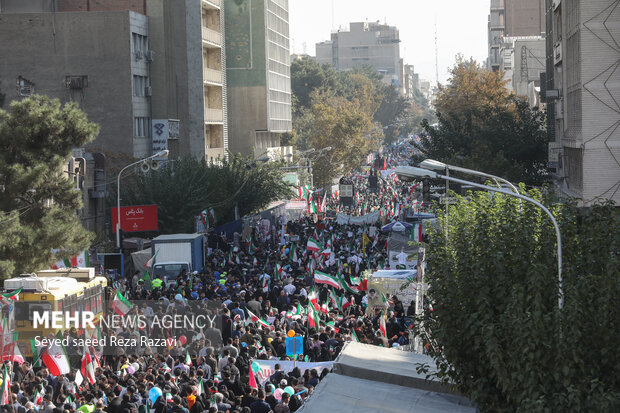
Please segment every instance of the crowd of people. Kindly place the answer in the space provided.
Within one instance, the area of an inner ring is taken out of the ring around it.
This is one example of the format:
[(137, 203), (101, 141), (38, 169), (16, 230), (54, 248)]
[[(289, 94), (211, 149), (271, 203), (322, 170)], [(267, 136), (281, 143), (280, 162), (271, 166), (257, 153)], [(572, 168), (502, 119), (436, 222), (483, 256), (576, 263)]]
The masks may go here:
[[(386, 296), (365, 285), (363, 273), (388, 267), (386, 246), (387, 234), (380, 232), (381, 225), (396, 219), (407, 208), (417, 207), (415, 188), (388, 175), (384, 179), (379, 172), (376, 187), (369, 188), (367, 175), (355, 173), (348, 177), (355, 185), (357, 195), (354, 207), (344, 208), (334, 199), (330, 199), (321, 215), (304, 215), (298, 219), (275, 223), (276, 230), (266, 234), (256, 225), (245, 240), (237, 235), (229, 243), (219, 238), (215, 244), (211, 242), (204, 269), (198, 273), (183, 272), (172, 282), (157, 282), (140, 273), (128, 278), (109, 279), (109, 283), (133, 305), (124, 317), (141, 316), (150, 321), (164, 314), (208, 314), (214, 323), (205, 328), (165, 328), (149, 322), (145, 327), (127, 326), (108, 329), (104, 334), (127, 338), (143, 336), (168, 339), (163, 347), (132, 345), (92, 349), (96, 364), (93, 378), (88, 380), (79, 372), (85, 349), (66, 348), (73, 370), (67, 374), (55, 375), (39, 360), (21, 363), (7, 363), (11, 375), (9, 403), (1, 407), (2, 413), (74, 413), (151, 413), (184, 413), (223, 412), (280, 413), (299, 410), (330, 368), (282, 368), (287, 361), (295, 359), (306, 364), (334, 361), (349, 340), (386, 347), (410, 345), (415, 303), (402, 303), (397, 296)], [(379, 210), (379, 219), (374, 223), (360, 225), (338, 222), (333, 212), (361, 217)], [(386, 168), (401, 163), (409, 156), (408, 145), (400, 145), (387, 152)], [(286, 339), (293, 336), (302, 338), (303, 354), (293, 356), (287, 350)], [(317, 271), (340, 281), (337, 287), (314, 281)], [(319, 242), (320, 252), (307, 249), (309, 240)], [(273, 369), (266, 371), (259, 366), (262, 360), (272, 361)], [(79, 337), (85, 332), (66, 330), (65, 335)]]

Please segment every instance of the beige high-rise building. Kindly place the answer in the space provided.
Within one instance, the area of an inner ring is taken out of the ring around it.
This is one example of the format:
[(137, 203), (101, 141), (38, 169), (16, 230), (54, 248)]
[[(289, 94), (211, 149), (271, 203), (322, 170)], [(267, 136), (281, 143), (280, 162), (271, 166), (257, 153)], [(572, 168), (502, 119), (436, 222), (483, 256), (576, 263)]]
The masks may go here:
[(549, 164), (558, 194), (575, 198), (585, 207), (608, 199), (620, 205), (620, 81), (619, 63), (620, 59), (620, 40), (619, 9), (617, 0), (547, 0), (547, 70), (546, 77), (550, 80), (544, 93), (548, 102)]
[(383, 81), (388, 84), (392, 84), (400, 91), (402, 86), (402, 75), (399, 45), (400, 41), (398, 28), (377, 22), (358, 22), (350, 23), (350, 30), (331, 33), (331, 41), (316, 43), (316, 61), (321, 64), (326, 63), (331, 65), (334, 69), (344, 71), (365, 65), (370, 65), (383, 75)]
[(540, 36), (545, 33), (545, 0), (490, 0), (490, 12), (488, 20), (488, 33), (489, 55), (487, 62), (488, 67), (495, 71), (501, 70), (501, 62), (500, 49), (503, 37)]

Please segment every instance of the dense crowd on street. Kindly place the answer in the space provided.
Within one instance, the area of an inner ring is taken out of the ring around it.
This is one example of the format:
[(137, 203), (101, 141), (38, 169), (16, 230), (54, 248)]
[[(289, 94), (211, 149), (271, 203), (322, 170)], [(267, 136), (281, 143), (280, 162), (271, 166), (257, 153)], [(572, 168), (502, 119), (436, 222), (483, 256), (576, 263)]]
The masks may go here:
[[(208, 240), (209, 247), (205, 268), (199, 273), (181, 273), (174, 283), (157, 282), (139, 273), (127, 278), (109, 279), (109, 285), (134, 304), (125, 317), (143, 316), (150, 320), (159, 315), (203, 312), (214, 317), (215, 324), (209, 328), (178, 331), (148, 324), (144, 329), (114, 328), (105, 334), (123, 337), (146, 335), (152, 338), (176, 339), (169, 345), (156, 350), (147, 346), (120, 346), (94, 354), (97, 360), (93, 381), (76, 379), (83, 356), (81, 348), (66, 348), (74, 371), (56, 377), (37, 360), (21, 363), (7, 363), (12, 375), (9, 402), (1, 407), (2, 413), (71, 413), (77, 411), (88, 413), (175, 413), (227, 412), (280, 413), (298, 410), (330, 369), (285, 369), (281, 366), (294, 358), (287, 352), (286, 340), (288, 336), (302, 337), (303, 353), (294, 357), (302, 364), (329, 362), (335, 359), (349, 340), (386, 347), (409, 345), (415, 303), (404, 303), (396, 296), (386, 296), (366, 286), (363, 275), (366, 270), (374, 271), (389, 266), (386, 249), (387, 234), (380, 231), (382, 225), (396, 219), (408, 208), (417, 208), (415, 188), (371, 167), (378, 178), (376, 188), (369, 188), (367, 170), (346, 177), (354, 183), (357, 195), (353, 207), (342, 207), (337, 199), (329, 198), (320, 214), (305, 214), (297, 219), (278, 221), (266, 232), (258, 223), (244, 235), (238, 234), (230, 238), (213, 233)], [(410, 145), (398, 145), (386, 151), (386, 168), (406, 162)], [(379, 218), (374, 224), (354, 225), (338, 222), (336, 215), (362, 216), (379, 211)], [(317, 271), (338, 281), (337, 287), (315, 282)], [(266, 371), (257, 366), (264, 360), (275, 361), (274, 368)], [(321, 245), (318, 252), (306, 247), (314, 241)], [(78, 336), (83, 332), (68, 329), (64, 334)]]

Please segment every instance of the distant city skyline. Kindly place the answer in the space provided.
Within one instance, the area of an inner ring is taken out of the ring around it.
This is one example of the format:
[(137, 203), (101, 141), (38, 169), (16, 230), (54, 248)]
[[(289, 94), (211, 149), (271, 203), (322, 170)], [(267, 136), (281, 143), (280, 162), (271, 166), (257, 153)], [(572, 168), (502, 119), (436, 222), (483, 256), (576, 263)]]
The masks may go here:
[(290, 13), (289, 17), (291, 46), (291, 53), (305, 53), (315, 56), (315, 43), (330, 40), (332, 30), (349, 31), (349, 22), (378, 21), (398, 28), (400, 33), (400, 53), (405, 63), (414, 65), (416, 73), (420, 73), (420, 78), (428, 80), (435, 85), (435, 22), (437, 26), (438, 44), (438, 60), (439, 82), (444, 84), (449, 76), (448, 69), (454, 64), (456, 55), (460, 53), (466, 58), (472, 57), (480, 63), (484, 63), (488, 55), (488, 39), (487, 24), (490, 5), (489, 0), (384, 0), (380, 2), (365, 0), (289, 0)]

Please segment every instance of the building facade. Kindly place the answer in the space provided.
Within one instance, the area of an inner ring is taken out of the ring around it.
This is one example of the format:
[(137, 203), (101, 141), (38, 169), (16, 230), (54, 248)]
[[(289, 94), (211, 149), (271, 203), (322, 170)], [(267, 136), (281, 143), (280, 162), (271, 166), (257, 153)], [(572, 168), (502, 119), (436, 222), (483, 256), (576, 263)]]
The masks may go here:
[(489, 68), (495, 71), (500, 70), (501, 61), (500, 50), (503, 37), (542, 36), (545, 32), (545, 0), (491, 0), (490, 5), (490, 12), (488, 20), (488, 36), (489, 56), (487, 62)]
[(528, 96), (532, 89), (540, 88), (540, 74), (546, 70), (545, 38), (538, 36), (523, 36), (521, 37), (504, 37), (500, 47), (500, 69), (503, 74), (504, 79), (508, 81), (506, 87), (511, 91), (520, 96)]
[(290, 66), (290, 52), (288, 0), (224, 0), (226, 36), (225, 40), (227, 53), (228, 120), (231, 152), (259, 158), (267, 155), (272, 158), (289, 157), (292, 153), (292, 147), (280, 147), (280, 135), (292, 131), (292, 112)]
[[(89, 120), (100, 125), (100, 132), (96, 140), (86, 147), (92, 152), (116, 152), (139, 158), (151, 154), (150, 119), (149, 60), (145, 54), (148, 50), (148, 21), (145, 15), (130, 11), (97, 11), (89, 13), (73, 12), (54, 13), (49, 11), (26, 13), (11, 13), (10, 4), (3, 1), (3, 11), (0, 15), (0, 87), (6, 95), (6, 106), (12, 100), (21, 99), (32, 94), (41, 94), (60, 99), (63, 103), (71, 101), (78, 103), (79, 107), (87, 113)], [(139, 59), (137, 53), (143, 53)]]
[(549, 140), (549, 167), (554, 174), (556, 191), (560, 195), (576, 198), (582, 206), (589, 206), (600, 201), (611, 200), (620, 205), (620, 102), (618, 98), (620, 94), (620, 24), (620, 8), (617, 0), (547, 0), (547, 65), (545, 96), (548, 104)]
[[(2, 60), (0, 64), (0, 81), (16, 78), (16, 93), (7, 95), (8, 100), (21, 97), (27, 89), (61, 99), (77, 101), (92, 121), (101, 125), (100, 136), (86, 149), (108, 154), (116, 153), (135, 158), (142, 158), (162, 149), (169, 148), (171, 158), (189, 155), (214, 161), (225, 156), (228, 142), (227, 131), (225, 51), (223, 45), (224, 19), (219, 0), (62, 0), (40, 1), (4, 0), (0, 4), (0, 17), (7, 22), (0, 27)], [(61, 87), (56, 78), (61, 72), (68, 80)], [(17, 49), (24, 53), (11, 53)]]
[(403, 84), (399, 44), (400, 43), (399, 32), (396, 27), (382, 24), (378, 22), (358, 22), (350, 23), (350, 31), (339, 31), (331, 34), (331, 41), (316, 43), (316, 62), (330, 64), (334, 69), (344, 71), (365, 65), (370, 65), (383, 75), (383, 82), (394, 85), (397, 89), (401, 90)]

